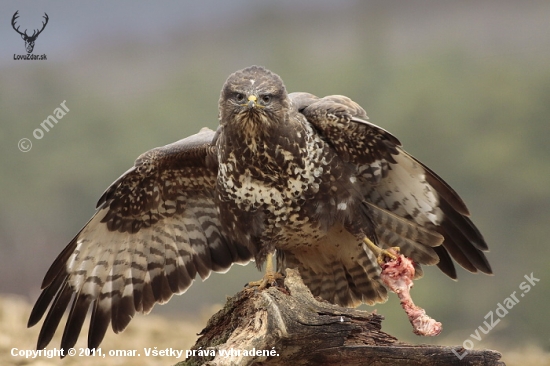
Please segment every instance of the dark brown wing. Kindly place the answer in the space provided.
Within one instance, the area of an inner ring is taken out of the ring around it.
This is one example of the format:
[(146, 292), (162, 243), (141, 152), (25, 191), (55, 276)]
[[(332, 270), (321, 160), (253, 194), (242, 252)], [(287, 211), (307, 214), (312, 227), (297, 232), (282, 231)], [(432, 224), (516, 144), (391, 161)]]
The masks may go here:
[(215, 159), (215, 148), (211, 143), (215, 132), (204, 128), (200, 133), (163, 147), (153, 149), (143, 154), (136, 160), (135, 165), (112, 184), (99, 199), (97, 212), (55, 260), (45, 277), (42, 286), (43, 290), (31, 313), (28, 326), (34, 326), (49, 309), (38, 339), (37, 349), (42, 349), (50, 342), (66, 309), (70, 308), (69, 317), (63, 334), (61, 347), (65, 349), (74, 347), (89, 308), (92, 312), (88, 341), (89, 348), (96, 348), (102, 341), (110, 322), (115, 333), (124, 330), (136, 312), (148, 313), (156, 303), (165, 303), (172, 295), (185, 292), (198, 273), (203, 280), (213, 271), (224, 272), (234, 263), (247, 263), (252, 257), (244, 246), (228, 241), (222, 231), (214, 197), (218, 165), (209, 163), (209, 159)]
[(436, 174), (402, 149), (399, 140), (387, 131), (367, 121), (367, 115), (359, 105), (347, 97), (335, 95), (322, 98), (306, 93), (291, 93), (290, 97), (294, 105), (334, 148), (342, 159), (355, 165), (365, 201), (377, 226), (376, 231), (380, 246), (399, 246), (404, 254), (421, 264), (437, 264), (442, 271), (452, 278), (456, 279), (456, 271), (451, 257), (467, 270), (475, 272), (493, 273), (483, 252), (489, 250), (482, 235), (468, 217), (469, 213), (464, 203), (455, 191)]

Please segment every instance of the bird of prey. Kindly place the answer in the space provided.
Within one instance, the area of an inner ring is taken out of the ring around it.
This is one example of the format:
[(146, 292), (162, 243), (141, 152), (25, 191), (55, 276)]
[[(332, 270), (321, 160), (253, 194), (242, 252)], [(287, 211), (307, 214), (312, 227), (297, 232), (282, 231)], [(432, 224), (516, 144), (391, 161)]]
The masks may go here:
[(369, 122), (365, 111), (348, 97), (337, 95), (320, 98), (308, 93), (288, 93), (280, 77), (263, 67), (252, 66), (231, 74), (223, 86), (219, 102), (219, 126), (217, 131), (203, 129), (197, 134), (168, 145), (150, 150), (138, 157), (133, 166), (112, 184), (99, 199), (96, 213), (56, 259), (43, 280), (41, 293), (31, 313), (28, 325), (33, 326), (46, 314), (36, 347), (41, 350), (50, 342), (66, 309), (70, 309), (61, 344), (65, 350), (75, 345), (87, 313), (92, 310), (87, 345), (94, 349), (100, 344), (110, 323), (115, 334), (125, 329), (136, 312), (148, 313), (156, 303), (165, 303), (175, 294), (184, 293), (198, 274), (204, 281), (212, 271), (225, 272), (235, 263), (244, 264), (254, 259), (259, 267), (275, 251), (279, 273), (289, 268), (297, 269), (312, 294), (333, 303), (349, 307), (386, 301), (388, 291), (380, 279), (379, 257), (396, 248), (414, 263), (417, 278), (422, 275), (421, 265), (436, 265), (452, 279), (457, 277), (452, 258), (469, 272), (492, 272), (484, 253), (488, 248), (481, 234), (469, 218), (468, 209), (455, 191), (430, 169), (402, 149), (400, 141), (386, 130)]

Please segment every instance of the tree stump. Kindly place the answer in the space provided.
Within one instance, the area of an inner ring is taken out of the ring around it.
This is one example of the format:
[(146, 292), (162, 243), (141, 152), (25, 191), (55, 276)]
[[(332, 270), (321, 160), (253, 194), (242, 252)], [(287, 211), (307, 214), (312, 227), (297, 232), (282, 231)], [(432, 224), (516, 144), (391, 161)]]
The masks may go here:
[(413, 345), (400, 342), (394, 337), (380, 330), (383, 316), (373, 313), (340, 307), (315, 298), (303, 283), (297, 271), (287, 269), (284, 286), (272, 287), (262, 291), (247, 287), (228, 300), (224, 308), (211, 317), (192, 350), (187, 351), (189, 357), (178, 366), (204, 365), (211, 366), (233, 365), (237, 366), (254, 365), (270, 366), (287, 365), (447, 365), (493, 365), (504, 366), (500, 353), (489, 350), (468, 350), (465, 355), (463, 347), (446, 347), (431, 345)]

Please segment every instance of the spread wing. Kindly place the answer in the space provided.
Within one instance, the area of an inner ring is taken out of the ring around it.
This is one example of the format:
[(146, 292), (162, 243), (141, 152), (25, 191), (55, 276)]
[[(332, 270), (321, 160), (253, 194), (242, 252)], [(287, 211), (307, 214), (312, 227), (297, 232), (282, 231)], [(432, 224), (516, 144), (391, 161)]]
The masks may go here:
[(472, 272), (493, 273), (484, 253), (488, 248), (481, 234), (469, 218), (468, 209), (456, 192), (436, 174), (401, 148), (399, 140), (387, 131), (367, 121), (368, 117), (363, 109), (349, 98), (337, 95), (320, 98), (308, 93), (291, 93), (290, 97), (294, 105), (337, 152), (343, 160), (355, 165), (363, 196), (376, 227), (377, 244), (386, 247), (398, 246), (403, 254), (414, 260), (420, 277), (422, 273), (419, 264), (437, 264), (442, 271), (453, 279), (457, 277), (452, 258), (463, 267)]
[(247, 263), (251, 258), (249, 251), (242, 245), (229, 241), (222, 232), (215, 199), (215, 186), (218, 164), (210, 163), (215, 157), (215, 148), (211, 143), (215, 132), (204, 128), (200, 133), (163, 147), (153, 149), (141, 155), (132, 167), (111, 185), (99, 200), (96, 213), (57, 258), (45, 276), (42, 286), (43, 290), (31, 313), (28, 326), (34, 326), (49, 309), (38, 339), (37, 349), (42, 349), (50, 342), (66, 309), (71, 308), (60, 346), (65, 349), (74, 347), (89, 309), (91, 313), (88, 346), (94, 349), (100, 344), (110, 323), (115, 333), (124, 330), (136, 312), (148, 313), (156, 303), (165, 303), (175, 294), (184, 293), (198, 273), (203, 280), (213, 271), (224, 272), (234, 263)]

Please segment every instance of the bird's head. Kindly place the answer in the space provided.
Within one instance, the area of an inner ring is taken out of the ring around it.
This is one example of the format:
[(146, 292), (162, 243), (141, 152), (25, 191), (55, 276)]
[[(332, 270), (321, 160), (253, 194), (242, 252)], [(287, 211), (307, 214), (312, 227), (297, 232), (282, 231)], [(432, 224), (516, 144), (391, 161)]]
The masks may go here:
[(252, 66), (236, 72), (229, 76), (222, 89), (219, 104), (219, 112), (220, 124), (225, 125), (229, 128), (238, 129), (246, 133), (250, 133), (269, 130), (286, 120), (289, 107), (289, 101), (285, 86), (279, 76), (260, 66)]

